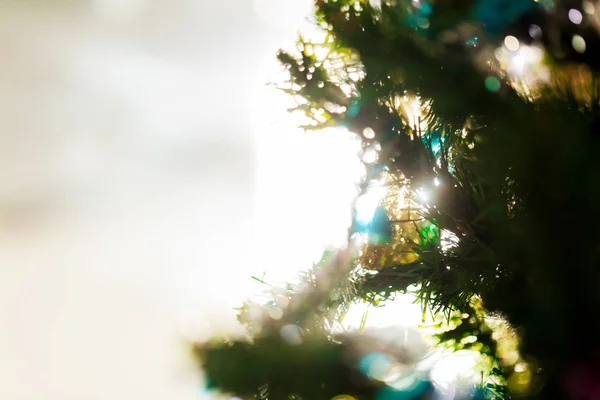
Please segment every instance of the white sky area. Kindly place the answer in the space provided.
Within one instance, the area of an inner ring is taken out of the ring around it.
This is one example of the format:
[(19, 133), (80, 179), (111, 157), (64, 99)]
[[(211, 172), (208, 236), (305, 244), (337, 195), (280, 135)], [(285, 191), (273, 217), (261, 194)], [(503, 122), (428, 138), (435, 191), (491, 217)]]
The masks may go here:
[[(320, 255), (323, 243), (341, 243), (350, 217), (349, 203), (355, 191), (353, 183), (360, 172), (355, 145), (341, 132), (310, 136), (293, 129), (293, 123), (285, 120), (285, 102), (262, 84), (278, 71), (274, 55), (279, 46), (292, 44), (312, 1), (304, 0), (81, 0), (0, 2), (0, 338), (0, 399), (15, 400), (174, 400), (202, 399), (199, 378), (187, 358), (181, 335), (203, 336), (232, 329), (236, 306), (264, 288), (249, 276), (264, 274), (269, 283), (291, 279)], [(374, 324), (390, 322), (375, 312), (369, 318)]]

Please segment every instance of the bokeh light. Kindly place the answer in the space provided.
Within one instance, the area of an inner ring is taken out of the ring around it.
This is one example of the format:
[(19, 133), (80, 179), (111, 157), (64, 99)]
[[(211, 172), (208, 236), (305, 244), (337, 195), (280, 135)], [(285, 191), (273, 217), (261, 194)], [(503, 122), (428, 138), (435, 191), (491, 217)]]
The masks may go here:
[(367, 139), (372, 139), (375, 137), (375, 133), (373, 129), (371, 128), (365, 128), (363, 132), (363, 136)]
[(579, 10), (575, 9), (570, 9), (568, 13), (568, 17), (571, 22), (578, 25), (583, 21), (583, 16), (581, 12)]
[(495, 77), (487, 77), (485, 80), (485, 86), (489, 91), (494, 92), (498, 91), (501, 87), (501, 84), (499, 80)]
[(574, 49), (579, 53), (584, 53), (586, 50), (586, 43), (584, 39), (579, 35), (574, 35), (571, 42)]
[(530, 37), (536, 40), (537, 40), (541, 39), (543, 32), (541, 28), (537, 25), (535, 24), (531, 24), (528, 30)]
[(388, 354), (382, 353), (374, 352), (365, 355), (361, 358), (359, 367), (361, 372), (366, 376), (372, 379), (380, 381), (385, 381), (388, 377), (394, 365), (394, 360)]
[(504, 44), (508, 50), (512, 51), (516, 51), (518, 50), (520, 45), (519, 40), (515, 37), (511, 35), (507, 36), (506, 36), (504, 40)]
[(301, 333), (299, 327), (295, 325), (286, 325), (280, 329), (280, 333), (281, 337), (288, 343), (292, 345), (299, 345), (303, 342)]

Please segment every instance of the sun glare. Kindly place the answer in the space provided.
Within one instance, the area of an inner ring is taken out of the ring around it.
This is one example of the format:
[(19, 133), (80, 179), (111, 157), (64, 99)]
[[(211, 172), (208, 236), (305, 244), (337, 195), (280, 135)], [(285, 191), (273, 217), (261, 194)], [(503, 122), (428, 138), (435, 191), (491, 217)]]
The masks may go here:
[[(295, 105), (291, 97), (263, 84), (265, 82), (283, 82), (286, 75), (271, 56), (265, 62), (257, 79), (257, 89), (252, 93), (253, 119), (256, 148), (256, 180), (253, 259), (248, 275), (259, 275), (269, 286), (295, 281), (300, 272), (308, 270), (313, 263), (319, 260), (325, 247), (338, 248), (347, 245), (347, 232), (352, 220), (352, 203), (358, 194), (357, 184), (365, 173), (363, 162), (376, 162), (377, 152), (365, 155), (362, 151), (360, 140), (356, 134), (340, 129), (330, 129), (312, 132), (303, 131), (297, 127), (306, 123), (304, 117), (288, 111)], [(366, 328), (401, 326), (416, 328), (422, 323), (423, 311), (413, 295), (400, 295), (383, 307), (371, 307), (364, 303), (352, 305), (342, 324), (346, 330), (355, 331), (366, 321)], [(356, 216), (359, 221), (369, 222), (387, 190), (382, 181), (380, 185), (375, 184), (356, 201)], [(439, 384), (450, 385), (457, 375), (467, 371), (473, 366), (473, 357), (451, 358), (436, 368), (434, 377)], [(427, 105), (418, 98), (403, 97), (399, 104), (409, 124), (417, 129), (423, 128), (420, 114)], [(249, 279), (249, 292), (269, 289)], [(418, 193), (422, 201), (429, 200), (430, 192), (423, 190)], [(365, 131), (363, 135), (368, 138), (375, 132)], [(432, 186), (437, 186), (442, 183), (436, 179)]]
[[(321, 257), (322, 252), (326, 246), (340, 247), (344, 245), (351, 220), (351, 203), (357, 193), (356, 185), (364, 174), (364, 167), (360, 160), (360, 142), (354, 134), (340, 129), (306, 132), (297, 127), (306, 122), (303, 117), (288, 113), (288, 109), (294, 105), (293, 99), (271, 87), (259, 85), (254, 94), (254, 128), (256, 148), (255, 240), (253, 273), (265, 274), (265, 280), (271, 284), (295, 279), (299, 272), (306, 270)], [(262, 70), (259, 82), (282, 80), (276, 61), (271, 58)]]

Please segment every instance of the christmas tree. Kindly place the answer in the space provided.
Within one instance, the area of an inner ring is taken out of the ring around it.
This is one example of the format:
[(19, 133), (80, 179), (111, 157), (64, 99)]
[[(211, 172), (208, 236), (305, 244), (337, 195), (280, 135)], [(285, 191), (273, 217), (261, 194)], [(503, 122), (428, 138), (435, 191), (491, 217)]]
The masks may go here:
[(437, 317), (439, 345), (478, 351), (489, 362), (487, 371), (469, 396), (473, 398), (600, 399), (600, 323), (594, 312), (600, 309), (600, 233), (594, 234), (600, 215), (600, 158), (595, 151), (600, 142), (600, 90), (599, 59), (600, 6), (591, 1), (465, 0), (317, 0), (313, 21), (325, 34), (322, 42), (299, 39), (298, 53), (279, 52), (278, 59), (289, 71), (289, 81), (280, 87), (297, 100), (297, 109), (310, 119), (305, 129), (317, 130), (332, 127), (349, 130), (362, 138), (366, 173), (355, 202), (379, 192), (378, 205), (367, 219), (356, 211), (345, 249), (327, 254), (305, 274), (303, 281), (279, 290), (268, 305), (245, 304), (239, 318), (248, 328), (247, 339), (218, 338), (195, 346), (197, 357), (213, 388), (244, 399), (418, 399), (441, 398), (413, 353), (380, 335), (355, 334), (335, 329), (350, 303), (358, 299), (378, 304), (414, 287), (424, 309)]

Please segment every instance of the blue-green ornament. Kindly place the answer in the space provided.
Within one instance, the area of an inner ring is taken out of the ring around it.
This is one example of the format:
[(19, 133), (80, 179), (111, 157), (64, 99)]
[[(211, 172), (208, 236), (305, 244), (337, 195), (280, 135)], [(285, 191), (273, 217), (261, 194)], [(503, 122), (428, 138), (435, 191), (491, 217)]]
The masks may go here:
[(377, 394), (375, 398), (377, 400), (416, 400), (425, 399), (428, 394), (433, 391), (433, 385), (431, 381), (421, 379), (415, 376), (416, 375), (408, 375), (400, 378), (400, 379), (407, 380), (412, 378), (412, 381), (404, 383), (398, 387), (387, 386), (381, 389)]
[(370, 244), (374, 244), (391, 243), (393, 239), (393, 229), (391, 221), (386, 210), (382, 206), (378, 206), (373, 214), (372, 218), (368, 221), (362, 221), (356, 218), (356, 214), (351, 229), (351, 234), (358, 233), (363, 233), (368, 235), (368, 240)]
[(354, 118), (359, 114), (361, 106), (360, 105), (360, 99), (354, 99), (347, 108), (346, 115), (349, 118)]
[(444, 142), (444, 137), (441, 131), (435, 130), (425, 135), (423, 135), (422, 140), (424, 144), (430, 148), (432, 153), (433, 153), (434, 157), (438, 157), (441, 153)]
[(207, 377), (206, 376), (204, 386), (202, 389), (202, 390), (207, 392), (211, 392), (218, 389), (219, 388), (218, 386), (211, 378)]
[(482, 24), (484, 29), (488, 34), (495, 35), (500, 35), (504, 33), (507, 28), (521, 17), (530, 12), (544, 7), (534, 0), (477, 0), (473, 8), (473, 16), (474, 20)]
[(427, 0), (423, 0), (418, 2), (416, 6), (407, 15), (407, 22), (410, 27), (416, 30), (420, 30), (425, 29), (429, 26), (429, 18), (434, 10), (431, 5)]

